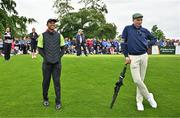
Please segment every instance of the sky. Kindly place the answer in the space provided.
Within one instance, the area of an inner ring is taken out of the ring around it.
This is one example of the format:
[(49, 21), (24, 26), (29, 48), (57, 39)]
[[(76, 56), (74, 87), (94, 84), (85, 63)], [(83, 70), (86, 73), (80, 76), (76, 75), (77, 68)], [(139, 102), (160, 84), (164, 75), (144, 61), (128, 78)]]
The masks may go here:
[[(171, 38), (180, 39), (180, 0), (103, 0), (104, 2), (107, 6), (108, 10), (108, 14), (106, 14), (106, 18), (108, 22), (113, 23), (115, 23), (118, 28), (118, 31), (120, 35), (126, 25), (131, 25), (132, 23), (132, 14), (136, 13), (140, 13), (144, 15), (143, 23), (143, 27), (149, 29), (150, 31), (153, 25), (157, 25), (165, 34), (166, 38)], [(46, 23), (49, 18), (57, 18), (57, 13), (56, 15), (55, 10), (53, 7), (53, 1), (55, 0), (15, 0), (17, 4), (17, 10), (19, 13), (19, 15), (35, 18), (38, 22), (30, 25), (28, 25), (28, 31), (31, 32), (32, 26), (36, 28), (38, 33), (43, 33), (46, 29)], [(72, 6), (74, 6), (76, 11), (83, 6), (76, 2), (79, 0), (72, 0)]]

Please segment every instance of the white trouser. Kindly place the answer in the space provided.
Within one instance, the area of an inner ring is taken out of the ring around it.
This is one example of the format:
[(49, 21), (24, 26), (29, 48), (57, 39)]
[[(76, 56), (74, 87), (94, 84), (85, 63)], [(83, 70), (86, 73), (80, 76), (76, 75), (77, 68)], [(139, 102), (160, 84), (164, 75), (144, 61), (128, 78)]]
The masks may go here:
[(149, 92), (145, 84), (144, 85), (144, 80), (145, 76), (148, 63), (148, 56), (146, 52), (146, 54), (140, 55), (129, 55), (129, 56), (131, 60), (130, 68), (133, 80), (137, 87), (136, 99), (137, 103), (141, 103), (143, 102), (143, 98), (144, 96), (147, 100), (149, 96)]

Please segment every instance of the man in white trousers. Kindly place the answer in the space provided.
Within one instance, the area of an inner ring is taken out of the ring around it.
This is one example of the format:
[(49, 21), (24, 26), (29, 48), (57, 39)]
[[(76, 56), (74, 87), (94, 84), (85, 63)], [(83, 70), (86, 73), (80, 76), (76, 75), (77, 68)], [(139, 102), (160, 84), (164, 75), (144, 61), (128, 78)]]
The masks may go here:
[(148, 56), (147, 52), (148, 46), (150, 46), (154, 45), (157, 41), (155, 37), (146, 29), (142, 27), (142, 25), (143, 15), (139, 13), (136, 13), (132, 15), (133, 20), (133, 24), (125, 27), (122, 34), (122, 38), (124, 39), (124, 43), (122, 43), (122, 50), (125, 56), (125, 62), (126, 64), (130, 64), (130, 68), (133, 80), (137, 87), (136, 99), (137, 105), (137, 110), (142, 111), (144, 111), (143, 101), (143, 97), (149, 102), (152, 107), (153, 108), (157, 108), (157, 104), (156, 101), (155, 101), (152, 93), (150, 93), (146, 86), (144, 82), (145, 74), (146, 76), (146, 71), (148, 63)]

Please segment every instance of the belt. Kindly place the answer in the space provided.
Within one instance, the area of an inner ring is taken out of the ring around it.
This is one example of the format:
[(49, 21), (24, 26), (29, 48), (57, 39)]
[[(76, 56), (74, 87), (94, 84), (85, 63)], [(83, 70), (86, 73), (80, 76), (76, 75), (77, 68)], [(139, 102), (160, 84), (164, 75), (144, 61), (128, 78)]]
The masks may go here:
[(146, 52), (143, 52), (139, 53), (129, 53), (129, 55), (142, 55), (148, 53)]

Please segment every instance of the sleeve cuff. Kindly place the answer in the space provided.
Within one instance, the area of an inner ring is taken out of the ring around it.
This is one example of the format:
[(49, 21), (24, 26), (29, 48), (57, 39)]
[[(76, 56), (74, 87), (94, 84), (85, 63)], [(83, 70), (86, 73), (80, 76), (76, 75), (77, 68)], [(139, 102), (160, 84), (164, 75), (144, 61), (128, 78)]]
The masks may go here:
[(128, 57), (128, 54), (124, 54), (125, 57)]

